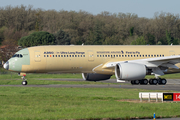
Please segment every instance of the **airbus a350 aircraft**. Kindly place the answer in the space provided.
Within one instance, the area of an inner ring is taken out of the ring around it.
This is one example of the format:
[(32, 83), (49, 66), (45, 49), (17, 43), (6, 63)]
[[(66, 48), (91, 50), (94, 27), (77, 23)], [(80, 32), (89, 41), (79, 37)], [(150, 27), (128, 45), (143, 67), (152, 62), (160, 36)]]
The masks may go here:
[[(39, 46), (26, 48), (19, 51), (13, 55), (11, 59), (10, 59), (4, 64), (4, 68), (10, 71), (21, 73), (51, 73), (55, 72), (68, 73), (82, 73), (83, 80), (94, 81), (105, 80), (110, 79), (111, 76), (115, 74), (117, 81), (128, 81), (132, 84), (142, 84), (147, 85), (148, 83), (152, 85), (161, 84), (166, 84), (166, 79), (159, 78), (159, 76), (169, 73), (176, 73), (180, 72), (179, 68), (180, 66), (180, 46), (153, 46), (149, 45), (137, 46), (91, 46), (84, 45), (80, 46), (73, 45), (67, 46), (61, 46), (58, 45), (54, 46)], [(155, 75), (155, 78), (148, 80), (144, 77), (151, 74)], [(24, 76), (23, 78), (22, 85), (27, 85), (27, 82)]]

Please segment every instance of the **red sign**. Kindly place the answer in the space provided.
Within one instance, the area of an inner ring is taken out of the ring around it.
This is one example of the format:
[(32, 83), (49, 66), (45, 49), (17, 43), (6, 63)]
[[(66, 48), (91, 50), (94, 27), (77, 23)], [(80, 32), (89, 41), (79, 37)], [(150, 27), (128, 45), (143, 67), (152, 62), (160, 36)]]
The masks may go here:
[(180, 93), (173, 93), (173, 101), (180, 101)]

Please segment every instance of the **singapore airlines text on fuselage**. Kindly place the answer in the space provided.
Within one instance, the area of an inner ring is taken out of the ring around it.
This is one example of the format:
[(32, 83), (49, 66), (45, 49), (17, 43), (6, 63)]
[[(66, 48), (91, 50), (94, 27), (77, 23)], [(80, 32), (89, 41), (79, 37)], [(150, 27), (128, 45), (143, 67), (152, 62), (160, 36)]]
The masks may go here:
[[(129, 81), (133, 84), (166, 84), (167, 80), (158, 77), (167, 73), (176, 73), (180, 72), (179, 68), (180, 66), (180, 46), (152, 46), (148, 45), (136, 46), (113, 46), (115, 45), (107, 46), (95, 46), (97, 45), (91, 46), (85, 46), (87, 45), (80, 46), (76, 46), (72, 45), (68, 46), (62, 46), (57, 45), (53, 46), (39, 46), (26, 48), (19, 51), (10, 59), (4, 64), (4, 68), (8, 70), (20, 73), (49, 73), (53, 72), (70, 73), (81, 73), (84, 80), (94, 81), (111, 79), (110, 78), (114, 73), (118, 81)], [(155, 75), (155, 78), (150, 80), (144, 79), (146, 75), (150, 75), (151, 74)], [(23, 80), (22, 84), (26, 86), (27, 82), (23, 76)]]

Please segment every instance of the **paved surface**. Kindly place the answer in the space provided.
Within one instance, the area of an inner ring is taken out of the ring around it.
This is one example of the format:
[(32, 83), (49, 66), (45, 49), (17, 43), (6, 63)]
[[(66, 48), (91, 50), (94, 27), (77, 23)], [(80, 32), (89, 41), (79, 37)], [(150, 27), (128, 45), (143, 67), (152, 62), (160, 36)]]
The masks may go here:
[[(66, 85), (62, 84), (50, 85), (29, 85), (25, 86), (19, 85), (0, 85), (1, 86), (6, 86), (23, 87), (71, 87), (88, 88), (120, 88), (135, 89), (139, 89), (156, 90), (167, 90), (180, 91), (180, 80), (174, 79), (169, 79), (168, 81), (167, 79), (167, 84), (165, 85), (132, 85), (128, 82), (122, 83), (118, 83), (118, 85), (108, 84), (103, 85), (91, 84), (84, 84), (82, 85), (78, 84), (68, 85), (70, 84)], [(42, 79), (45, 80), (52, 80), (69, 81), (84, 81), (81, 79)], [(112, 79), (104, 81), (99, 81), (101, 82), (112, 83), (116, 83), (116, 80), (115, 79)]]
[[(65, 79), (61, 78), (62, 79), (54, 78), (52, 79), (38, 79), (41, 80), (53, 80), (66, 81), (85, 81), (82, 79), (72, 79), (71, 78), (67, 79), (69, 78)], [(180, 86), (180, 79), (167, 79), (167, 84), (179, 84)], [(117, 83), (117, 80), (115, 79), (108, 79), (110, 80), (100, 81), (96, 81), (99, 82), (112, 83)], [(131, 84), (129, 82), (124, 82), (128, 84), (128, 83)]]
[[(166, 118), (160, 119), (156, 118), (155, 120), (180, 120), (180, 118)], [(154, 120), (152, 119), (136, 119), (139, 120)], [(135, 118), (134, 120), (136, 120)]]

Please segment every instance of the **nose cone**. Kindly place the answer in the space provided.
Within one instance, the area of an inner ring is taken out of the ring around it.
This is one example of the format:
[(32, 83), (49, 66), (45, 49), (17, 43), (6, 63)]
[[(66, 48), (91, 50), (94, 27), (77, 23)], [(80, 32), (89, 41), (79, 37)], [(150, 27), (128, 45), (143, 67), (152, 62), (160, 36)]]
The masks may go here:
[(9, 70), (9, 61), (8, 61), (3, 65), (4, 69)]

